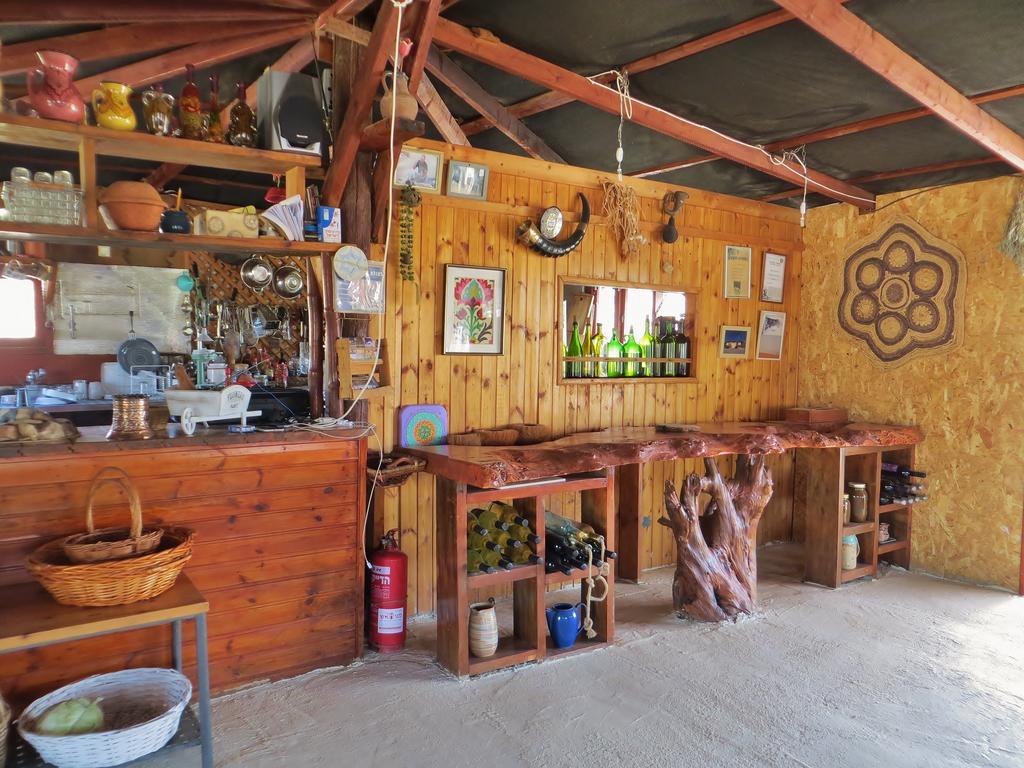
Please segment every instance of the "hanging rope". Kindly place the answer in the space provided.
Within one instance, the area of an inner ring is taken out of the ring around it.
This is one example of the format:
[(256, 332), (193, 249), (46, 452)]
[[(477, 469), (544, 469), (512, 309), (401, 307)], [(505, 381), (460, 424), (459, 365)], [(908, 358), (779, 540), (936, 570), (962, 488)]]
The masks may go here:
[[(597, 634), (593, 627), (594, 622), (591, 616), (591, 603), (604, 602), (608, 595), (609, 587), (606, 576), (610, 573), (609, 567), (605, 557), (605, 540), (603, 536), (599, 536), (600, 546), (600, 554), (599, 559), (603, 561), (599, 574), (596, 578), (592, 575), (593, 567), (593, 546), (586, 547), (588, 554), (588, 576), (584, 581), (584, 599), (583, 603), (584, 615), (582, 625), (588, 639), (594, 639)], [(597, 583), (603, 584), (604, 589), (599, 598), (592, 595)]]
[(619, 95), (619, 114), (620, 118), (617, 133), (617, 148), (616, 152), (617, 170), (617, 179), (620, 184), (623, 180), (622, 167), (622, 161), (624, 157), (623, 142), (623, 126), (626, 119), (632, 119), (632, 103), (629, 91), (629, 82), (627, 73), (617, 70), (612, 70), (616, 78), (616, 89)]

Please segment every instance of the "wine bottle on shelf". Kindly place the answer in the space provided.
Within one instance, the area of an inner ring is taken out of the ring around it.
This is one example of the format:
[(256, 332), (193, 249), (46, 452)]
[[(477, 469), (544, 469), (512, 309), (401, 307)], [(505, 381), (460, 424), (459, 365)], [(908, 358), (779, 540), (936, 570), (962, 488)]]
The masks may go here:
[(482, 550), (487, 549), (500, 552), (501, 546), (487, 537), (474, 532), (470, 532), (467, 538), (468, 549)]
[[(605, 337), (604, 337), (601, 323), (596, 323), (596, 332), (593, 336), (591, 342), (591, 347), (588, 354), (593, 357), (602, 357), (605, 353)], [(594, 362), (593, 375), (596, 377), (603, 377), (607, 376), (607, 370), (605, 362)]]
[(509, 527), (514, 526), (520, 526), (528, 529), (530, 525), (529, 520), (516, 512), (515, 508), (503, 502), (495, 501), (490, 504), (489, 509), (495, 512), (499, 519), (507, 523)]
[[(581, 341), (581, 357), (591, 357), (590, 351), (592, 342), (591, 333), (591, 328), (588, 322), (585, 328)], [(594, 363), (590, 361), (584, 361), (581, 365), (581, 376), (585, 378), (594, 378)]]
[[(657, 349), (657, 356), (664, 358), (673, 358), (677, 357), (675, 336), (673, 330), (673, 323), (671, 318), (659, 317), (659, 323)], [(677, 375), (677, 364), (672, 362), (659, 363), (658, 376), (673, 377)]]
[(623, 347), (624, 351), (624, 356), (627, 360), (625, 367), (625, 377), (637, 377), (641, 375), (641, 363), (632, 361), (643, 356), (643, 351), (641, 346), (635, 338), (632, 326), (629, 331), (629, 334)]
[(490, 573), (496, 572), (497, 569), (485, 563), (482, 558), (479, 550), (469, 549), (467, 553), (467, 571), (471, 573), (477, 572)]
[(486, 564), (499, 569), (511, 570), (513, 566), (512, 562), (504, 557), (501, 553), (488, 549), (483, 550), (473, 550), (479, 553), (482, 561)]
[(516, 565), (536, 564), (540, 562), (540, 557), (538, 556), (527, 547), (523, 547), (515, 549), (504, 551), (505, 557)]
[(478, 535), (486, 537), (489, 532), (487, 528), (480, 524), (476, 516), (473, 511), (468, 512), (467, 529), (470, 534), (474, 533)]
[(581, 545), (563, 537), (555, 531), (549, 531), (546, 546), (546, 553), (550, 548), (551, 552), (560, 557), (567, 563), (578, 568), (585, 569), (589, 563), (596, 567), (601, 567), (603, 562), (589, 545)]
[(470, 512), (471, 516), (475, 516), (475, 521), (480, 525), (492, 532), (499, 530), (507, 531), (509, 525), (501, 520), (493, 510), (489, 508), (488, 510), (476, 509)]
[[(656, 356), (655, 351), (655, 341), (654, 337), (651, 333), (651, 327), (650, 318), (645, 318), (645, 330), (639, 341), (642, 351), (643, 358), (652, 358)], [(656, 375), (656, 364), (652, 362), (648, 361), (641, 364), (642, 375), (646, 377), (652, 377)]]
[(497, 530), (491, 533), (490, 538), (501, 550), (519, 548), (524, 546), (522, 541), (514, 538), (506, 531)]
[[(577, 526), (579, 530), (584, 536), (586, 544), (594, 549), (595, 557), (600, 556), (600, 543), (599, 535), (593, 527), (588, 524), (580, 522)], [(604, 554), (606, 559), (617, 559), (617, 553), (609, 549), (605, 546)]]
[[(690, 341), (685, 332), (685, 319), (681, 316), (678, 322), (676, 335), (676, 353), (679, 358), (689, 358)], [(680, 377), (688, 377), (690, 374), (690, 363), (679, 363), (677, 369), (677, 375)]]
[(613, 328), (604, 356), (609, 359), (606, 365), (607, 369), (607, 377), (614, 378), (622, 377), (624, 372), (623, 363), (618, 361), (624, 356), (624, 348), (622, 343), (617, 340), (615, 331)]
[(888, 482), (882, 481), (880, 488), (884, 491), (890, 492), (897, 495), (907, 495), (914, 496), (927, 495), (927, 490), (923, 485)]
[(914, 470), (907, 466), (883, 461), (881, 467), (884, 472), (893, 474), (905, 478), (915, 477), (918, 478), (926, 478), (928, 473), (918, 470)]
[(573, 358), (579, 358), (583, 356), (583, 349), (579, 331), (579, 326), (577, 321), (573, 319), (572, 331), (567, 346), (567, 351), (566, 355), (569, 359), (569, 378), (582, 378), (582, 362)]
[(559, 572), (565, 575), (572, 575), (574, 569), (550, 555), (546, 555), (545, 568), (545, 573), (552, 573)]
[[(600, 539), (596, 531), (586, 523), (577, 523), (547, 509), (545, 515), (545, 527), (549, 533), (553, 531), (565, 538), (574, 540), (582, 544), (591, 544), (599, 548)], [(618, 555), (607, 548), (605, 553), (606, 559), (615, 559)], [(595, 549), (595, 553), (599, 553), (599, 549)]]

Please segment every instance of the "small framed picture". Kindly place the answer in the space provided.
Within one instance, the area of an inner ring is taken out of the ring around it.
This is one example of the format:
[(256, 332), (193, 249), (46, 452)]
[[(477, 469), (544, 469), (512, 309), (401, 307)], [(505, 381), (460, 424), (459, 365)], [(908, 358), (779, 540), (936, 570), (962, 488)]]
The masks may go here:
[(489, 177), (489, 169), (483, 165), (461, 161), (451, 160), (448, 165), (447, 184), (447, 195), (452, 196), (482, 200), (486, 200)]
[(750, 327), (732, 326), (722, 325), (720, 329), (720, 358), (748, 358)]
[(774, 311), (762, 310), (760, 316), (756, 355), (757, 360), (772, 360), (777, 361), (781, 360), (786, 322), (786, 313)]
[(396, 167), (394, 181), (395, 187), (404, 187), (409, 184), (419, 191), (430, 193), (439, 194), (441, 189), (444, 154), (438, 151), (410, 148), (402, 148)]
[(786, 260), (786, 256), (769, 252), (764, 253), (761, 289), (761, 301), (773, 303), (783, 303)]
[(499, 355), (503, 353), (504, 309), (504, 291), (505, 269), (452, 265), (445, 265), (444, 318), (443, 354), (484, 354)]
[(724, 272), (724, 298), (729, 299), (750, 298), (752, 248), (748, 247), (728, 245), (725, 249)]

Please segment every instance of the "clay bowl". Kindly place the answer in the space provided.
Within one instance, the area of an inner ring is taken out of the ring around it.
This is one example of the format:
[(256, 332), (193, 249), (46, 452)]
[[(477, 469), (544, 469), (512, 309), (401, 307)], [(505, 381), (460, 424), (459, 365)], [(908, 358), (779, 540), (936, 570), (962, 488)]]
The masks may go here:
[(156, 231), (161, 223), (161, 216), (167, 207), (154, 187), (144, 182), (116, 181), (100, 194), (100, 202), (104, 205), (119, 228), (138, 231)]

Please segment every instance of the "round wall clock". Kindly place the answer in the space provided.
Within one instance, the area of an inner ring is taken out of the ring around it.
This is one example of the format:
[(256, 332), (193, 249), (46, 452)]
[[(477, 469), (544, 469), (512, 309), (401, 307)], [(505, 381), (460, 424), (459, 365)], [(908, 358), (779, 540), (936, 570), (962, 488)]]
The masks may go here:
[(351, 282), (362, 279), (367, 272), (368, 266), (366, 255), (361, 249), (353, 245), (345, 245), (337, 250), (333, 258), (333, 268), (337, 276), (342, 279)]

